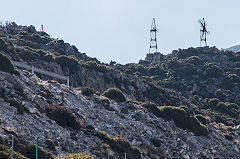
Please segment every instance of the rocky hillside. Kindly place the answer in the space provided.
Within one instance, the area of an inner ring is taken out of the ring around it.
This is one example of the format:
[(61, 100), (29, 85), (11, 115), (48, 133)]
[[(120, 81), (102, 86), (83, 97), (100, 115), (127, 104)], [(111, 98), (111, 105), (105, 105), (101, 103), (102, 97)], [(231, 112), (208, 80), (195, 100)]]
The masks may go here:
[[(37, 32), (33, 26), (18, 26), (14, 22), (0, 27), (0, 48), (1, 52), (0, 77), (0, 109), (1, 117), (0, 144), (7, 149), (9, 145), (7, 141), (9, 134), (13, 134), (17, 143), (16, 151), (28, 158), (33, 158), (35, 138), (38, 137), (42, 158), (53, 158), (58, 152), (57, 147), (59, 142), (62, 154), (77, 152), (89, 152), (94, 158), (123, 157), (126, 152), (127, 158), (172, 158), (176, 157), (189, 158), (219, 158), (234, 158), (240, 155), (240, 129), (239, 125), (240, 101), (239, 83), (240, 69), (239, 54), (228, 51), (221, 51), (214, 47), (194, 48), (175, 50), (172, 54), (164, 55), (159, 53), (148, 54), (145, 60), (141, 60), (137, 63), (123, 65), (113, 62), (106, 64), (79, 52), (77, 48), (61, 40), (51, 38), (46, 32)], [(43, 69), (70, 77), (70, 87), (58, 82), (54, 79), (39, 74), (35, 75), (28, 72), (14, 68), (10, 60), (19, 61)]]

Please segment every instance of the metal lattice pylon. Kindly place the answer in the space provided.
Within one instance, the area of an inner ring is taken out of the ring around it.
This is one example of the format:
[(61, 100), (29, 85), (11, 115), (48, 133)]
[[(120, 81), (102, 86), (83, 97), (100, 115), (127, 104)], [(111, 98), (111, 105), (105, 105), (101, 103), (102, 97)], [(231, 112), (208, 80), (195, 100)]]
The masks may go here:
[(207, 29), (206, 26), (207, 28), (207, 23), (206, 23), (204, 18), (202, 19), (201, 19), (197, 22), (199, 22), (201, 26), (200, 33), (200, 48), (202, 45), (202, 43), (205, 43), (205, 46), (207, 46), (207, 35), (211, 34), (210, 33)]
[(150, 32), (150, 44), (149, 53), (153, 53), (157, 52), (158, 47), (157, 44), (157, 34), (156, 36), (158, 29), (157, 31), (155, 20), (155, 18), (153, 18), (153, 19)]

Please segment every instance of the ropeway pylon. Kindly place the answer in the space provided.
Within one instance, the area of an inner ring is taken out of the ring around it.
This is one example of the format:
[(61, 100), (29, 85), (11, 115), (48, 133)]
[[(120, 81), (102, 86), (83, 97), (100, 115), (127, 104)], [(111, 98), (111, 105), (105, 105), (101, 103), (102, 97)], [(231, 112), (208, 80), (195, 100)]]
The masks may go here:
[(153, 53), (158, 52), (157, 49), (158, 49), (157, 40), (157, 34), (156, 36), (158, 29), (157, 31), (155, 20), (155, 18), (153, 18), (153, 19), (150, 32), (150, 44), (149, 53)]

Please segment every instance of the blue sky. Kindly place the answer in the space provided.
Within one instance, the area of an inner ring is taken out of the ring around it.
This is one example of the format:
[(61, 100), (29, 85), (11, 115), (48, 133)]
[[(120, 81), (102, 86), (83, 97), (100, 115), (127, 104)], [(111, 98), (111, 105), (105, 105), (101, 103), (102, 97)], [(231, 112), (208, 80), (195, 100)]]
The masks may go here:
[(43, 23), (46, 32), (52, 35), (52, 37), (63, 39), (64, 41), (76, 46), (82, 52), (86, 52), (90, 57), (95, 57), (101, 61), (106, 62), (113, 60), (123, 64), (133, 62), (137, 62), (141, 59), (144, 59), (149, 47), (149, 34), (152, 18), (156, 18), (156, 23), (159, 30), (158, 37), (159, 51), (164, 54), (171, 53), (172, 50), (180, 48), (199, 47), (199, 28), (198, 19), (205, 17), (210, 33), (208, 40), (208, 44), (220, 48), (226, 48), (235, 45), (240, 44), (240, 22), (239, 18), (240, 14), (240, 0), (144, 0), (47, 0), (36, 1), (30, 0), (2, 0), (0, 8), (0, 20), (4, 21), (9, 20), (21, 25), (34, 25), (38, 31)]

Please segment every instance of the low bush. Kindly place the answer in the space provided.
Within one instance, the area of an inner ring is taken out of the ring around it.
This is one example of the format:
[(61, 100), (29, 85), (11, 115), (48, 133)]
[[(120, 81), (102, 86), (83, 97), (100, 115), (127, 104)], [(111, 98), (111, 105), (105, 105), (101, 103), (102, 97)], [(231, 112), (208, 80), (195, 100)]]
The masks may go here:
[(106, 90), (103, 94), (103, 96), (107, 97), (107, 98), (121, 102), (127, 101), (126, 100), (126, 99), (121, 90), (117, 88), (110, 88)]
[(160, 65), (153, 65), (155, 66), (151, 66), (148, 70), (148, 73), (151, 75), (160, 75), (161, 76), (165, 74), (167, 72), (163, 69), (162, 68)]
[(128, 154), (128, 158), (131, 159), (139, 158), (141, 157), (141, 153), (139, 149), (139, 148), (133, 146), (132, 147), (128, 141), (122, 138), (115, 137), (115, 138), (110, 137), (106, 132), (100, 131), (98, 133), (97, 131), (97, 136), (104, 142), (108, 144), (109, 144), (110, 147), (119, 154), (119, 155), (124, 156), (124, 153)]
[[(0, 158), (3, 159), (7, 159), (11, 157), (11, 149), (8, 147), (4, 145), (1, 145), (0, 143)], [(28, 159), (22, 155), (18, 153), (14, 152), (13, 158), (16, 159)]]
[(216, 98), (213, 98), (209, 100), (208, 103), (209, 107), (212, 107), (213, 108), (217, 106), (217, 105), (220, 101), (220, 100)]
[(76, 71), (79, 65), (79, 63), (77, 59), (73, 56), (70, 56), (63, 55), (55, 57), (55, 62), (59, 64), (62, 68), (67, 68), (65, 67), (69, 68), (70, 72), (71, 70)]
[[(23, 152), (20, 151), (20, 153), (29, 158), (32, 158), (32, 152), (35, 152), (36, 148), (37, 147), (33, 144), (28, 144), (25, 146), (24, 147), (23, 151), (22, 149)], [(46, 151), (41, 147), (38, 146), (38, 155), (39, 157), (37, 158), (42, 159), (47, 159), (45, 158), (50, 159), (54, 159), (53, 155), (50, 153)]]
[(63, 158), (60, 159), (93, 159), (93, 157), (84, 153), (75, 153), (77, 154), (72, 154), (67, 156)]
[(158, 117), (159, 117), (160, 110), (158, 108), (156, 104), (149, 102), (145, 102), (139, 105), (145, 108), (149, 110), (147, 111), (149, 111), (154, 114)]
[(48, 53), (43, 55), (42, 55), (38, 58), (40, 59), (47, 62), (53, 62), (55, 59), (55, 57), (53, 53)]
[(95, 90), (94, 92), (94, 89), (87, 87), (81, 87), (81, 93), (86, 96), (90, 96), (94, 94)]
[(198, 136), (203, 135), (208, 135), (208, 131), (207, 127), (202, 124), (197, 118), (189, 114), (186, 110), (190, 110), (187, 107), (183, 108), (183, 107), (165, 106), (159, 108), (160, 111), (158, 115), (167, 120), (173, 120), (177, 126), (181, 128), (186, 129), (192, 132), (196, 135)]
[[(34, 144), (27, 143), (23, 140), (19, 139), (18, 137), (14, 136), (14, 154), (13, 158), (16, 159), (26, 159), (33, 158), (32, 153), (35, 152), (36, 147), (35, 146)], [(1, 159), (5, 159), (10, 158), (11, 151), (9, 147), (8, 146), (8, 142), (4, 139), (0, 137), (0, 157)], [(39, 159), (54, 159), (53, 155), (50, 153), (46, 151), (41, 147), (38, 147), (38, 151)]]
[(219, 67), (217, 65), (211, 64), (206, 64), (204, 67), (204, 75), (209, 78), (217, 78), (222, 76), (223, 74), (223, 70)]
[(4, 39), (0, 38), (0, 50), (5, 51), (3, 52), (8, 52), (8, 46)]
[(196, 56), (200, 54), (200, 50), (196, 48), (191, 47), (187, 49), (179, 49), (178, 52), (177, 56), (180, 58), (186, 59), (187, 58), (192, 56)]
[(240, 109), (239, 105), (235, 103), (224, 103), (229, 107), (227, 108), (234, 109)]
[(222, 102), (219, 102), (215, 108), (217, 110), (221, 112), (225, 112), (228, 111), (228, 108), (226, 104)]
[(18, 115), (19, 114), (21, 114), (21, 116), (24, 112), (23, 108), (20, 101), (15, 98), (6, 98), (6, 102), (7, 102), (12, 106), (16, 108), (17, 108)]
[(151, 112), (158, 117), (161, 117), (167, 120), (173, 120), (177, 126), (181, 128), (186, 129), (192, 132), (196, 135), (200, 136), (201, 135), (208, 135), (208, 131), (207, 127), (203, 125), (204, 122), (204, 120), (202, 124), (196, 117), (191, 115), (190, 112), (189, 108), (188, 108), (184, 106), (176, 107), (172, 106), (168, 106), (158, 107), (154, 104), (152, 103), (146, 102), (140, 105), (146, 108)]
[(155, 138), (151, 138), (153, 139), (150, 139), (151, 143), (156, 147), (160, 147), (161, 145), (161, 140)]
[(195, 117), (204, 125), (206, 125), (207, 124), (207, 120), (206, 119), (203, 115), (199, 114), (195, 115)]
[(240, 110), (238, 105), (234, 103), (230, 103), (226, 102), (227, 103), (221, 102), (220, 101), (214, 109), (217, 110), (217, 111), (227, 115), (229, 115), (233, 117), (239, 117), (239, 112)]
[(133, 74), (133, 71), (129, 69), (125, 69), (124, 72), (126, 74)]
[(9, 74), (14, 74), (19, 75), (19, 72), (15, 69), (13, 64), (9, 58), (5, 55), (1, 53), (0, 54), (0, 70), (6, 72), (11, 73)]
[(203, 64), (203, 62), (201, 58), (197, 56), (190, 56), (192, 57), (188, 57), (186, 60), (186, 62), (193, 64), (196, 66)]
[(63, 106), (49, 105), (46, 110), (46, 115), (51, 119), (55, 121), (56, 123), (65, 128), (69, 128), (73, 129), (78, 130), (82, 127), (83, 127), (83, 122), (78, 119), (76, 115), (74, 115), (72, 111), (69, 109)]
[(107, 72), (107, 69), (105, 65), (100, 64), (96, 61), (87, 61), (85, 64), (85, 65), (88, 69), (97, 71), (105, 73), (103, 72)]

